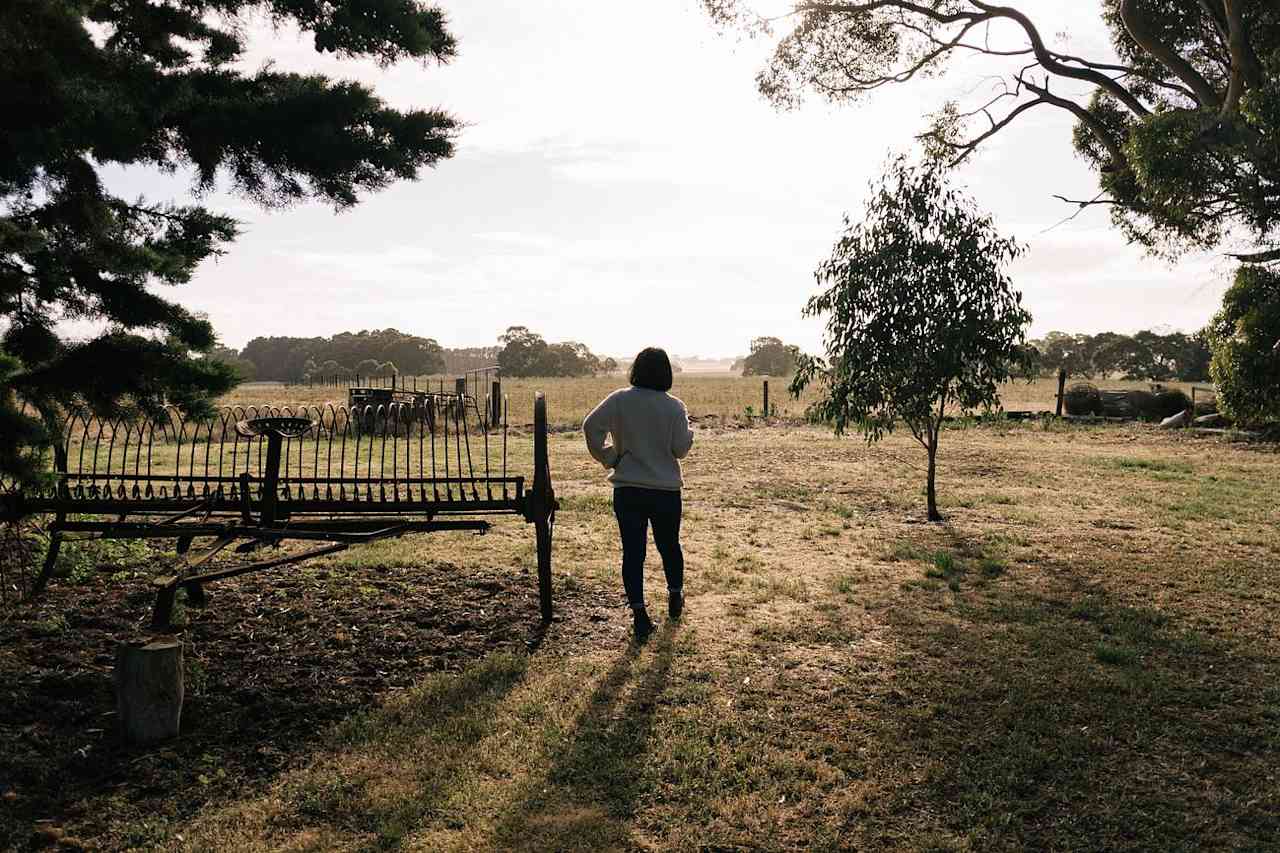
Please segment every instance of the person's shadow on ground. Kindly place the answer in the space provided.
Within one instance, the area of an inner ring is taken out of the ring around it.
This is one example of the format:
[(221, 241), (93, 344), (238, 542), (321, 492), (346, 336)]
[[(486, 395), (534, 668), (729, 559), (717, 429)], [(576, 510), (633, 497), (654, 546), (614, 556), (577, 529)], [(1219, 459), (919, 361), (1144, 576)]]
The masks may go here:
[[(629, 819), (633, 814), (644, 785), (643, 765), (655, 723), (655, 714), (668, 681), (679, 623), (667, 622), (650, 638), (646, 652), (631, 644), (601, 679), (563, 744), (552, 752), (549, 772), (530, 780), (495, 828), (494, 847), (499, 849), (594, 850), (631, 847)], [(627, 685), (638, 678), (628, 693)]]

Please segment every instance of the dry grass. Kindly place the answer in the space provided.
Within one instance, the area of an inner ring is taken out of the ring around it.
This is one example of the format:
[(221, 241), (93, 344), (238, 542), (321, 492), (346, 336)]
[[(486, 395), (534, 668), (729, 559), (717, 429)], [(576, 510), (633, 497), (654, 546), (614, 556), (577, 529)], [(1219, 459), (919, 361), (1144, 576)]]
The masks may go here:
[[(626, 383), (621, 375), (572, 379), (560, 378), (508, 379), (503, 381), (503, 392), (509, 399), (511, 424), (526, 424), (531, 421), (534, 393), (540, 390), (547, 394), (551, 421), (560, 426), (577, 426), (591, 409), (611, 391)], [(754, 415), (763, 412), (762, 381), (759, 377), (743, 377), (719, 374), (677, 374), (672, 393), (684, 400), (692, 415), (728, 418), (744, 415), (749, 407)], [(314, 405), (330, 401), (346, 403), (346, 389), (282, 385), (270, 383), (248, 383), (225, 397), (222, 403), (244, 405), (265, 403)], [(1055, 405), (1056, 379), (1041, 379), (1030, 383), (1023, 381), (1007, 383), (1000, 393), (1005, 410), (1052, 411)], [(787, 394), (787, 379), (770, 379), (770, 403), (781, 416), (799, 417), (814, 397), (811, 390), (796, 401)], [(1101, 384), (1108, 388), (1148, 390), (1149, 382), (1109, 381)], [(418, 387), (436, 387), (437, 378), (422, 378)], [(1191, 384), (1170, 382), (1170, 387), (1179, 387), (1190, 393)]]
[[(736, 849), (1079, 850), (1264, 849), (1280, 837), (1279, 542), (1274, 495), (1280, 460), (1274, 452), (1136, 428), (981, 427), (947, 432), (941, 452), (940, 494), (946, 525), (924, 524), (917, 449), (899, 435), (877, 448), (808, 428), (701, 431), (686, 470), (687, 616), (638, 651), (628, 645), (622, 607), (603, 645), (487, 659), (458, 676), (440, 676), (330, 732), (328, 746), (263, 790), (235, 792), (188, 824), (163, 831), (171, 848), (238, 850)], [(556, 524), (556, 583), (616, 584), (617, 551), (606, 485), (573, 433), (552, 437), (552, 460), (563, 507)], [(354, 554), (403, 565), (444, 555), (461, 564), (528, 568), (531, 537), (516, 521), (485, 537), (443, 535), (383, 544)], [(651, 602), (663, 604), (656, 554), (651, 554)], [(579, 404), (551, 397), (559, 411)]]

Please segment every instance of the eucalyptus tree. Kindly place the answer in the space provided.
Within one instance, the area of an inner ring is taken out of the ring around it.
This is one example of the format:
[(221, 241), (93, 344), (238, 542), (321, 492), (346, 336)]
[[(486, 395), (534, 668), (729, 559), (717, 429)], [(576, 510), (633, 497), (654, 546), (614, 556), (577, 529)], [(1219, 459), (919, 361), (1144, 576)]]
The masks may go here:
[(794, 106), (808, 93), (839, 103), (855, 101), (879, 89), (943, 73), (960, 57), (986, 56), (972, 83), (994, 67), (998, 74), (994, 91), (965, 103), (940, 103), (922, 134), (931, 151), (952, 163), (962, 161), (1032, 110), (1062, 110), (1074, 117), (1074, 148), (1097, 172), (1101, 190), (1096, 197), (1063, 200), (1080, 206), (1107, 205), (1116, 225), (1134, 242), (1163, 253), (1217, 246), (1227, 238), (1244, 237), (1251, 244), (1236, 256), (1247, 262), (1280, 262), (1280, 4), (1272, 0), (1099, 0), (1098, 13), (1111, 36), (1113, 50), (1101, 56), (1081, 56), (1060, 47), (1038, 22), (1031, 5), (965, 0), (865, 0), (861, 2), (797, 2), (791, 13), (768, 21), (751, 13), (752, 0), (703, 0), (717, 20), (742, 24), (777, 40), (775, 51), (757, 79), (760, 91), (776, 105)]
[[(268, 209), (312, 198), (342, 209), (397, 179), (410, 179), (452, 153), (457, 121), (439, 109), (395, 110), (359, 83), (279, 70), (268, 63), (252, 71), (243, 60), (254, 21), (295, 26), (312, 36), (318, 52), (390, 63), (403, 59), (446, 62), (456, 48), (442, 11), (415, 0), (8, 0), (0, 5), (0, 376), (0, 475), (26, 481), (40, 474), (42, 450), (55, 440), (61, 406), (86, 406), (107, 417), (144, 412), (170, 402), (196, 412), (235, 381), (225, 360), (198, 357), (216, 344), (210, 323), (156, 291), (188, 281), (202, 261), (225, 251), (238, 233), (237, 221), (202, 204), (123, 197), (107, 187), (102, 171), (114, 167), (148, 168), (190, 177), (197, 196), (223, 186)], [(85, 321), (101, 330), (80, 341), (65, 337), (63, 320)]]
[(1213, 354), (1209, 372), (1217, 386), (1220, 409), (1235, 422), (1246, 425), (1280, 424), (1280, 273), (1272, 269), (1245, 266), (1238, 271), (1234, 282), (1224, 295), (1223, 306), (1206, 328)]
[(943, 419), (950, 408), (969, 412), (998, 405), (998, 389), (1028, 357), (1025, 334), (1030, 318), (1004, 269), (1023, 251), (1015, 240), (999, 236), (990, 217), (978, 211), (974, 202), (947, 184), (944, 168), (936, 163), (915, 166), (898, 157), (872, 189), (860, 222), (845, 221), (845, 231), (814, 275), (823, 290), (809, 300), (803, 312), (809, 316), (826, 316), (825, 359), (801, 354), (790, 390), (795, 397), (815, 381), (820, 391), (810, 413), (832, 424), (838, 435), (852, 425), (872, 443), (903, 422), (927, 454), (927, 509), (929, 521), (941, 521), (936, 498), (936, 461)]

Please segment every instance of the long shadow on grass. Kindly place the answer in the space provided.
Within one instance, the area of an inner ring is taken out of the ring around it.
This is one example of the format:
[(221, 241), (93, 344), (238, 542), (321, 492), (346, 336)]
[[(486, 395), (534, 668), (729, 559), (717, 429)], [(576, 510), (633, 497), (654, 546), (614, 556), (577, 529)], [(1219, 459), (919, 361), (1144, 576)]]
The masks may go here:
[[(626, 822), (634, 813), (642, 787), (642, 770), (655, 720), (655, 712), (668, 681), (678, 624), (669, 622), (651, 639), (652, 655), (639, 655), (633, 646), (617, 660), (599, 682), (562, 746), (552, 754), (550, 771), (527, 785), (495, 828), (493, 846), (498, 849), (556, 850), (593, 850), (629, 847), (630, 828)], [(644, 672), (623, 704), (620, 700), (637, 668)]]
[(379, 849), (394, 849), (447, 801), (480, 743), (491, 733), (497, 705), (525, 677), (527, 658), (517, 655), (496, 653), (456, 676), (432, 675), (406, 698), (354, 716), (337, 727), (332, 742), (333, 755), (320, 761), (287, 784), (285, 796), (299, 829), (325, 825), (350, 833), (373, 836), (372, 845)]
[[(108, 849), (156, 846), (184, 828), (194, 816), (253, 799), (307, 758), (359, 751), (377, 753), (381, 737), (398, 744), (412, 735), (469, 746), (492, 718), (493, 708), (523, 675), (524, 650), (537, 644), (527, 627), (537, 623), (537, 602), (524, 579), (506, 571), (463, 571), (449, 564), (431, 562), (406, 572), (371, 565), (356, 572), (330, 567), (217, 588), (211, 609), (191, 613), (187, 632), (187, 698), (181, 739), (151, 748), (126, 746), (114, 736), (110, 676), (102, 659), (118, 637), (131, 635), (150, 601), (147, 590), (97, 574), (80, 587), (62, 583), (0, 624), (0, 742), (0, 850), (23, 846), (36, 820), (47, 820), (92, 846)], [(294, 791), (285, 812), (396, 837), (396, 810), (376, 806), (367, 821), (351, 805), (328, 817), (323, 804), (343, 802), (342, 785), (315, 778), (309, 789)], [(569, 617), (556, 633), (558, 647), (570, 647), (587, 635), (588, 614), (608, 608), (593, 589), (560, 590), (558, 605)], [(466, 756), (441, 750), (445, 772), (428, 774), (408, 787), (426, 790), (424, 809), (441, 799), (449, 765)], [(350, 793), (369, 800), (362, 781)], [(295, 771), (289, 780), (309, 778)]]
[(863, 824), (893, 823), (910, 814), (946, 849), (1263, 849), (1280, 836), (1280, 794), (1275, 767), (1280, 767), (1280, 693), (1275, 686), (1280, 669), (1275, 658), (1186, 629), (1183, 615), (1127, 605), (1095, 587), (1085, 593), (1067, 576), (1049, 593), (1030, 593), (999, 582), (974, 591), (961, 576), (959, 595), (937, 586), (910, 588), (908, 598), (882, 611), (903, 649), (887, 685), (859, 709), (869, 717), (873, 733), (872, 766), (910, 770), (875, 810), (846, 817), (845, 836), (858, 837)]

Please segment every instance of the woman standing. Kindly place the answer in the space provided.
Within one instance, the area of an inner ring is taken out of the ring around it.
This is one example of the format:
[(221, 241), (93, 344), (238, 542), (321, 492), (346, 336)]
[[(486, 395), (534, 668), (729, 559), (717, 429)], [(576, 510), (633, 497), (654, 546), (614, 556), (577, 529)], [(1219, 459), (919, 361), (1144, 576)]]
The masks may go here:
[[(683, 556), (679, 540), (682, 478), (679, 460), (687, 455), (694, 439), (684, 402), (669, 394), (673, 377), (670, 361), (664, 349), (650, 347), (640, 351), (630, 369), (630, 387), (611, 392), (586, 418), (583, 425), (589, 453), (611, 471), (608, 478), (614, 487), (613, 502), (619, 528), (623, 553), (622, 571), (624, 588), (633, 614), (636, 641), (644, 643), (655, 628), (647, 613), (643, 592), (643, 574), (648, 526), (652, 523), (655, 545), (662, 559), (669, 595), (669, 618), (679, 619), (683, 605)], [(612, 444), (605, 445), (606, 436), (612, 436)]]

